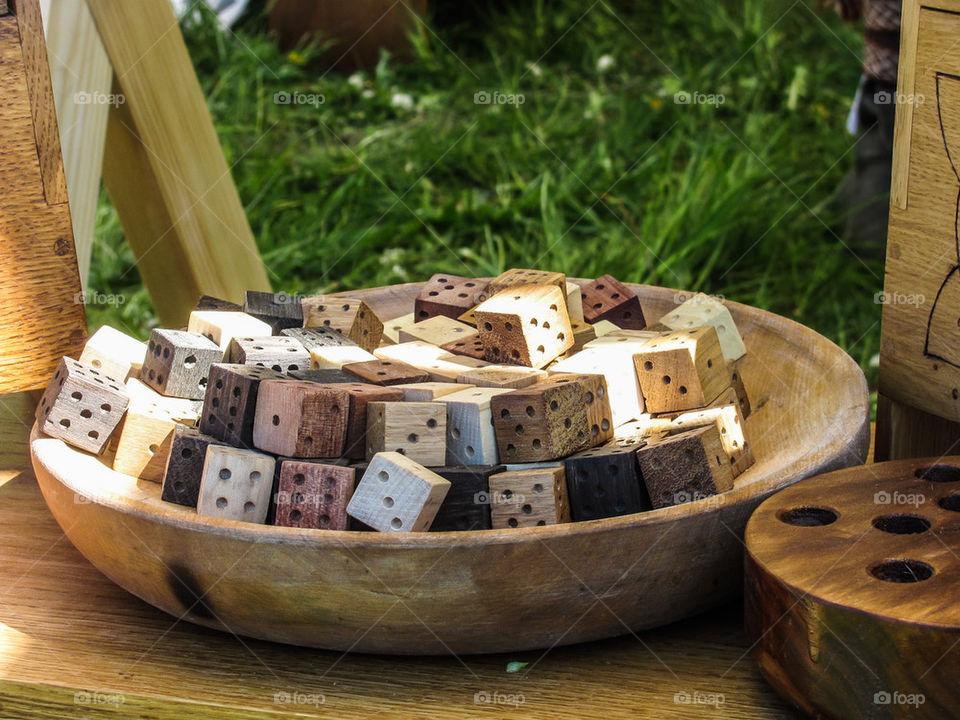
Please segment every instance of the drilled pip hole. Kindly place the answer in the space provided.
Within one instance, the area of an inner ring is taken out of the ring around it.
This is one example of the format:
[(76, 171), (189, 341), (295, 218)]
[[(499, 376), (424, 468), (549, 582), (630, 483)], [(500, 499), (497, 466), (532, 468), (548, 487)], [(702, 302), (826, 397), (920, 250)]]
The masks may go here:
[(831, 524), (837, 520), (838, 516), (837, 512), (829, 508), (817, 507), (811, 507), (807, 506), (778, 511), (777, 517), (780, 521), (793, 526), (808, 527), (823, 526)]
[(944, 497), (938, 500), (938, 505), (943, 509), (954, 512), (960, 512), (960, 494), (955, 493)]
[(930, 529), (931, 525), (930, 521), (920, 515), (896, 514), (876, 517), (872, 522), (873, 527), (883, 532), (894, 534), (917, 534), (925, 532)]
[(934, 572), (933, 567), (921, 561), (906, 559), (891, 559), (878, 563), (868, 570), (873, 577), (886, 582), (899, 583), (912, 583), (924, 581), (933, 576)]
[(937, 464), (923, 468), (918, 468), (915, 472), (915, 476), (919, 479), (937, 483), (960, 482), (960, 467), (944, 464)]

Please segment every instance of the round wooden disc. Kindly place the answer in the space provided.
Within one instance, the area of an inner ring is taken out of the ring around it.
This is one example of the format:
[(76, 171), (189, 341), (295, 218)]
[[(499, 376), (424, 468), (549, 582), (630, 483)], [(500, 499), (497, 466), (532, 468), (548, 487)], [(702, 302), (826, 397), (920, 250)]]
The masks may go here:
[(944, 718), (960, 716), (957, 676), (960, 669), (960, 457), (889, 462), (837, 471), (798, 483), (765, 501), (753, 514), (746, 529), (746, 622), (753, 653), (769, 683), (809, 714), (834, 718), (877, 717)]

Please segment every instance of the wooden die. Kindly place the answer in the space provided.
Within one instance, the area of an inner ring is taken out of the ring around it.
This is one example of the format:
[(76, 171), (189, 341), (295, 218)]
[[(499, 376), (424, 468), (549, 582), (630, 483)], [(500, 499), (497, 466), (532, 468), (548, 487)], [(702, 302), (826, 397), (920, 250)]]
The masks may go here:
[(614, 343), (608, 346), (588, 347), (579, 352), (560, 360), (551, 366), (550, 373), (589, 373), (602, 375), (606, 380), (612, 420), (615, 427), (639, 417), (645, 411), (643, 398), (634, 364), (634, 354), (641, 350), (646, 341), (636, 341), (627, 343)]
[(112, 465), (113, 469), (118, 472), (152, 482), (162, 483), (175, 429), (177, 424), (163, 408), (152, 403), (134, 401), (129, 405), (122, 425)]
[(245, 365), (215, 363), (210, 370), (202, 414), (199, 423), (199, 429), (204, 433), (234, 446), (249, 448), (253, 447), (253, 431), (259, 386), (262, 381), (283, 379), (284, 375), (272, 369)]
[(373, 402), (368, 405), (366, 442), (368, 461), (378, 453), (388, 451), (401, 453), (426, 466), (443, 466), (446, 459), (446, 405), (439, 402)]
[(493, 397), (491, 403), (495, 433), (500, 461), (506, 463), (518, 463), (548, 461), (563, 457), (586, 447), (588, 426), (586, 409), (583, 402), (581, 387), (575, 383), (559, 383), (542, 382), (531, 386)]
[(270, 504), (275, 462), (274, 457), (253, 451), (218, 445), (207, 445), (197, 506), (197, 514), (205, 516), (264, 524)]
[(570, 522), (564, 467), (560, 466), (509, 471), (489, 476), (491, 512), (491, 524), (493, 529), (542, 526)]
[(339, 457), (343, 452), (346, 439), (349, 397), (342, 385), (325, 385), (293, 380), (271, 380), (263, 380), (259, 385), (253, 429), (253, 445), (260, 450), (291, 457)]
[(457, 466), (435, 467), (430, 469), (451, 483), (450, 488), (440, 507), (430, 528), (431, 531), (465, 531), (487, 529), (491, 529), (489, 490), (489, 476), (506, 471), (503, 465), (481, 466)]
[(607, 386), (605, 378), (602, 374), (556, 374), (551, 376), (544, 382), (555, 384), (572, 383), (579, 387), (581, 394), (581, 401), (586, 411), (587, 447), (601, 444), (614, 436), (614, 427)]
[(496, 441), (492, 419), (491, 398), (511, 391), (507, 389), (487, 388), (470, 388), (451, 394), (437, 398), (447, 406), (446, 464), (451, 466), (464, 465), (494, 465), (499, 462)]
[(450, 482), (406, 456), (396, 452), (382, 452), (373, 456), (346, 509), (350, 516), (376, 530), (383, 532), (423, 532), (429, 529), (450, 487)]
[(141, 379), (145, 384), (164, 395), (193, 399), (204, 399), (211, 364), (222, 361), (222, 350), (212, 341), (198, 333), (175, 330), (153, 329), (148, 344), (148, 352), (141, 370)]
[[(435, 274), (423, 287), (414, 303), (414, 318), (419, 322), (434, 317), (444, 316), (455, 320), (485, 298), (483, 294), (486, 290), (488, 281), (445, 274)], [(403, 342), (402, 339), (395, 342)]]
[(348, 394), (349, 404), (349, 411), (346, 441), (343, 456), (355, 460), (361, 460), (367, 458), (366, 443), (366, 437), (368, 422), (368, 405), (375, 402), (399, 402), (405, 400), (403, 391), (390, 387), (384, 387), (355, 382), (341, 385)]
[(338, 331), (367, 351), (371, 351), (379, 345), (383, 332), (383, 324), (378, 317), (363, 300), (326, 295), (322, 295), (302, 300), (305, 327), (318, 326), (326, 326)]
[(518, 389), (530, 386), (546, 378), (547, 371), (517, 366), (490, 365), (486, 367), (472, 369), (462, 372), (457, 378), (457, 383), (466, 383), (482, 387)]
[(223, 445), (223, 442), (201, 432), (197, 429), (178, 424), (174, 429), (163, 477), (161, 500), (189, 507), (196, 508), (200, 490), (207, 447), (211, 445)]
[(563, 292), (554, 285), (525, 285), (510, 288), (491, 297), (475, 308), (475, 318), (487, 361), (541, 368), (570, 348), (574, 343), (572, 328), (566, 311)]
[(117, 379), (125, 380), (131, 377), (138, 377), (147, 352), (147, 345), (105, 324), (88, 338), (79, 359), (81, 363)]
[(303, 326), (303, 315), (302, 308), (299, 298), (282, 293), (274, 293), (248, 290), (245, 295), (244, 312), (270, 325), (274, 334), (278, 334), (283, 330), (289, 328), (298, 328)]
[(358, 346), (354, 342), (338, 331), (326, 326), (312, 327), (288, 328), (281, 331), (280, 336), (289, 337), (297, 341), (309, 352), (319, 348), (345, 346)]
[(655, 413), (685, 410), (706, 406), (728, 386), (730, 378), (715, 329), (711, 326), (686, 330), (663, 333), (649, 341), (634, 357), (636, 371), (648, 412)]
[(639, 449), (637, 455), (644, 483), (653, 508), (660, 508), (697, 500), (730, 490), (734, 482), (733, 472), (727, 459), (717, 424), (712, 424), (652, 442)]
[(661, 323), (672, 330), (691, 329), (696, 327), (711, 326), (716, 330), (723, 355), (726, 361), (734, 361), (746, 354), (746, 349), (728, 308), (720, 300), (702, 293), (698, 293), (659, 319)]
[(519, 268), (514, 268), (506, 271), (489, 282), (485, 294), (487, 298), (491, 297), (505, 289), (523, 285), (554, 285), (560, 290), (564, 298), (567, 293), (566, 278), (563, 273)]
[(285, 336), (258, 337), (236, 337), (232, 339), (225, 354), (225, 361), (229, 363), (267, 367), (279, 372), (286, 372), (309, 369), (311, 361), (310, 353), (296, 339)]
[(640, 440), (619, 445), (593, 448), (568, 457), (565, 461), (565, 471), (571, 515), (575, 522), (635, 513), (652, 509), (642, 482), (636, 452), (643, 444)]
[(440, 346), (457, 341), (468, 341), (476, 338), (477, 330), (469, 325), (443, 315), (437, 315), (400, 329), (398, 335), (400, 343), (418, 340)]
[(620, 328), (642, 330), (646, 325), (642, 309), (637, 294), (625, 285), (609, 275), (605, 275), (581, 287), (581, 295), (584, 319), (591, 324), (604, 319), (610, 321)]
[(36, 410), (36, 417), (42, 431), (75, 447), (97, 454), (102, 453), (124, 415), (129, 402), (129, 396), (121, 381), (102, 372), (65, 357), (60, 362)]
[(397, 360), (387, 360), (375, 359), (364, 362), (344, 364), (342, 370), (355, 376), (357, 381), (383, 386), (425, 382), (429, 380), (429, 375), (422, 370)]
[(337, 530), (348, 530), (347, 506), (353, 494), (355, 481), (355, 469), (347, 466), (291, 460), (285, 460), (280, 463), (278, 490), (275, 499), (275, 512), (273, 524), (280, 526)]
[(202, 335), (218, 345), (222, 353), (226, 351), (233, 337), (264, 337), (272, 335), (272, 327), (268, 324), (243, 312), (217, 311), (195, 311), (189, 315), (187, 330)]

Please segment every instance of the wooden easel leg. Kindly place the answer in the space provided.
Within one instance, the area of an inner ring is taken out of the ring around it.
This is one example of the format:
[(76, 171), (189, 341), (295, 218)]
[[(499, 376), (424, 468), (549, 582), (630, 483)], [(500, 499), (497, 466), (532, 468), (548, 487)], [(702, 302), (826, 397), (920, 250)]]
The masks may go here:
[(891, 460), (920, 457), (935, 457), (960, 454), (960, 423), (950, 421), (878, 394), (877, 416), (874, 457), (877, 462)]

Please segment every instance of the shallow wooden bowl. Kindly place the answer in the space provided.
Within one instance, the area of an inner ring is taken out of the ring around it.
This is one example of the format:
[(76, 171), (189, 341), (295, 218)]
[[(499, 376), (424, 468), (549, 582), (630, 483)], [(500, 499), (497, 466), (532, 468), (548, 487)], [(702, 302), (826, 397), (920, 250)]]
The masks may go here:
[[(735, 303), (728, 304), (749, 348), (741, 370), (754, 410), (747, 422), (757, 461), (725, 495), (631, 516), (536, 528), (443, 533), (389, 534), (304, 530), (201, 518), (189, 509), (159, 501), (159, 486), (118, 474), (93, 457), (34, 431), (31, 443), (33, 462), (46, 503), (72, 543), (103, 573), (130, 592), (174, 616), (241, 635), (329, 649), (408, 654), (502, 652), (582, 642), (660, 626), (702, 611), (742, 593), (743, 533), (749, 514), (770, 494), (805, 477), (863, 462), (868, 448), (868, 396), (864, 375), (848, 355), (817, 333), (785, 318)], [(385, 318), (409, 313), (419, 283), (356, 292)], [(673, 290), (635, 285), (648, 317), (658, 318), (681, 300)]]

